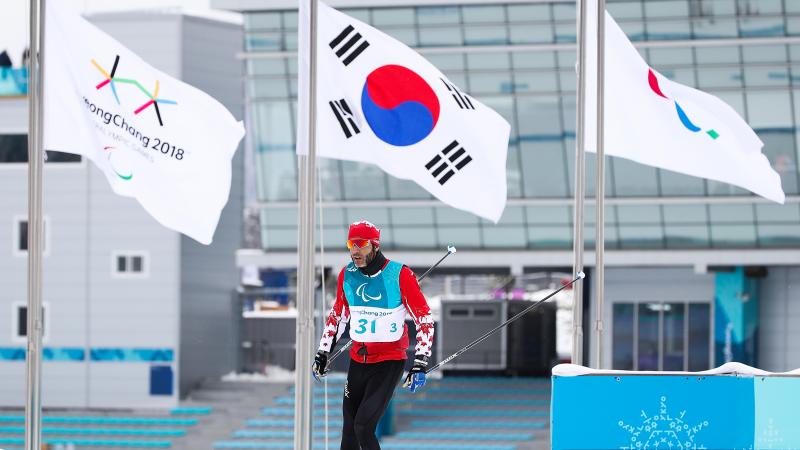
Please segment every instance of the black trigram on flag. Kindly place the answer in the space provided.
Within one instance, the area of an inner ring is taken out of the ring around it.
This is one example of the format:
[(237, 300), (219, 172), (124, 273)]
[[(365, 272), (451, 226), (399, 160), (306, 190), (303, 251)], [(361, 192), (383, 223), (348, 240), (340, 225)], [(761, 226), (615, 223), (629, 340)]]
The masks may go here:
[(444, 149), (438, 154), (433, 157), (425, 166), (434, 178), (438, 181), (440, 185), (444, 185), (450, 178), (472, 161), (472, 159), (455, 139)]
[(456, 102), (461, 109), (470, 109), (474, 110), (475, 108), (467, 94), (466, 94), (461, 91), (455, 86), (443, 79), (441, 79), (444, 84), (451, 93)]
[(361, 133), (355, 122), (354, 117), (350, 108), (344, 99), (328, 102), (331, 108), (346, 137), (349, 138), (355, 134)]
[(345, 66), (349, 65), (353, 60), (357, 57), (370, 45), (369, 42), (362, 38), (361, 34), (357, 32), (351, 36), (354, 31), (353, 25), (348, 25), (340, 34), (329, 43), (330, 48), (335, 51), (336, 56), (340, 58)]

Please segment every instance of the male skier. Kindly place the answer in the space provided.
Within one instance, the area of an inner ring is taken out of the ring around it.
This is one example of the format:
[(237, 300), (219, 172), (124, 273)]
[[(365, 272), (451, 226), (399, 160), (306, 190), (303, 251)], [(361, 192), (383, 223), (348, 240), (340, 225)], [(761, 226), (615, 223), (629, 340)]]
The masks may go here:
[(409, 341), (405, 318), (410, 317), (415, 323), (417, 340), (414, 363), (402, 385), (413, 392), (425, 385), (426, 377), (425, 372), (431, 352), (434, 329), (430, 309), (414, 274), (408, 267), (384, 257), (380, 250), (380, 230), (370, 222), (362, 221), (350, 224), (347, 243), (352, 261), (339, 274), (336, 300), (328, 316), (311, 372), (317, 380), (325, 374), (328, 356), (350, 323), (350, 336), (354, 344), (350, 350), (350, 360), (343, 400), (343, 425), (341, 450), (381, 450), (375, 434), (376, 427), (387, 406), (402, 375)]

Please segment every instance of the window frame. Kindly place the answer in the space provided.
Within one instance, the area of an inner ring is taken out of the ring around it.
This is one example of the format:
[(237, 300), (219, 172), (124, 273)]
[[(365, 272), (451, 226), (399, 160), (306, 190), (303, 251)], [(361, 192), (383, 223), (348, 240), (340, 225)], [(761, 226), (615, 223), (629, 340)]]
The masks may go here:
[[(150, 252), (143, 250), (117, 250), (111, 252), (111, 277), (114, 279), (145, 279), (150, 277)], [(128, 270), (123, 272), (118, 270), (117, 262), (119, 257), (123, 257), (126, 258), (126, 264), (131, 264), (133, 257), (140, 257), (142, 261), (142, 270), (139, 272), (135, 272)]]
[[(28, 253), (27, 249), (23, 250), (19, 248), (20, 230), (20, 224), (23, 222), (29, 223), (28, 216), (29, 215), (15, 214), (12, 220), (12, 253), (14, 257), (27, 257)], [(50, 253), (51, 243), (50, 235), (52, 226), (52, 222), (49, 215), (43, 215), (43, 256), (48, 257)]]
[[(23, 307), (27, 309), (27, 302), (15, 301), (11, 303), (12, 310), (11, 317), (11, 342), (19, 344), (27, 343), (27, 329), (26, 331), (26, 335), (20, 337), (20, 331), (18, 325), (18, 320), (19, 310)], [(42, 343), (45, 344), (49, 342), (50, 333), (49, 332), (51, 320), (50, 319), (50, 303), (46, 301), (42, 302), (43, 316), (43, 330)], [(26, 322), (27, 320), (27, 311), (26, 313)]]

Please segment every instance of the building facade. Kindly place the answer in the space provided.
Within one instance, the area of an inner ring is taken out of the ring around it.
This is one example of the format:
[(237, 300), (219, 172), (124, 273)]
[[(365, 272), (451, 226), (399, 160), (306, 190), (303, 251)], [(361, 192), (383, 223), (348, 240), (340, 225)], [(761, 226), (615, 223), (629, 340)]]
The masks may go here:
[[(605, 227), (606, 273), (602, 366), (622, 369), (705, 369), (733, 358), (771, 371), (800, 368), (800, 337), (791, 325), (800, 319), (800, 289), (792, 281), (800, 277), (800, 210), (797, 125), (800, 116), (800, 2), (785, 0), (608, 0), (608, 9), (651, 66), (669, 78), (720, 97), (740, 113), (764, 141), (764, 152), (780, 176), (788, 199), (784, 205), (773, 204), (733, 186), (653, 168), (615, 157), (607, 160)], [(347, 260), (338, 250), (349, 221), (365, 218), (383, 226), (383, 245), (395, 258), (420, 269), (436, 261), (449, 243), (460, 250), (446, 265), (471, 270), (504, 270), (513, 275), (572, 267), (572, 255), (576, 98), (576, 13), (574, 0), (483, 1), (417, 0), (330, 0), (331, 5), (413, 47), (445, 73), (449, 80), (504, 116), (512, 126), (507, 165), (508, 205), (498, 225), (441, 204), (413, 183), (392, 178), (374, 166), (344, 161), (320, 160), (323, 241), (328, 249), (327, 264), (336, 268)], [(294, 153), (297, 82), (297, 5), (296, 1), (213, 0), (213, 6), (245, 13), (246, 100), (252, 124), (264, 250), (240, 252), (239, 263), (275, 268), (295, 265), (297, 214), (297, 171)], [(591, 279), (596, 216), (594, 206), (595, 156), (587, 154), (585, 232), (588, 301), (598, 292)], [(597, 317), (592, 307), (585, 314), (586, 336)], [(585, 348), (587, 359), (596, 345)]]
[[(239, 279), (233, 255), (242, 242), (242, 157), (239, 153), (233, 161), (233, 181), (229, 202), (224, 210), (212, 245), (206, 247), (157, 223), (134, 199), (115, 195), (102, 173), (81, 157), (50, 152), (44, 171), (45, 245), (43, 267), (44, 338), (42, 396), (44, 407), (139, 408), (161, 408), (175, 406), (180, 396), (207, 377), (216, 377), (235, 369), (235, 316), (232, 297)], [(9, 90), (0, 99), (0, 222), (0, 281), (0, 315), (10, 318), (0, 322), (0, 407), (17, 407), (25, 405), (26, 282), (27, 266), (27, 98)], [(242, 24), (165, 12), (136, 12), (92, 16), (91, 21), (160, 70), (204, 90), (222, 102), (236, 116), (242, 118), (241, 65), (234, 57), (241, 47)]]

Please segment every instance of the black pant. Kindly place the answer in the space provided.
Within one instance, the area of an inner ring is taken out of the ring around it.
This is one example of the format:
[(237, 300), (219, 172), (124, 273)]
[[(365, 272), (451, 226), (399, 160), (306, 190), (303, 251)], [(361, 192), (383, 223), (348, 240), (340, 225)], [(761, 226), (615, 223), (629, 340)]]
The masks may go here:
[(380, 450), (380, 446), (375, 434), (377, 425), (388, 405), (403, 373), (404, 361), (400, 360), (382, 361), (377, 363), (365, 364), (350, 360), (343, 401), (343, 426), (341, 446), (341, 450)]

